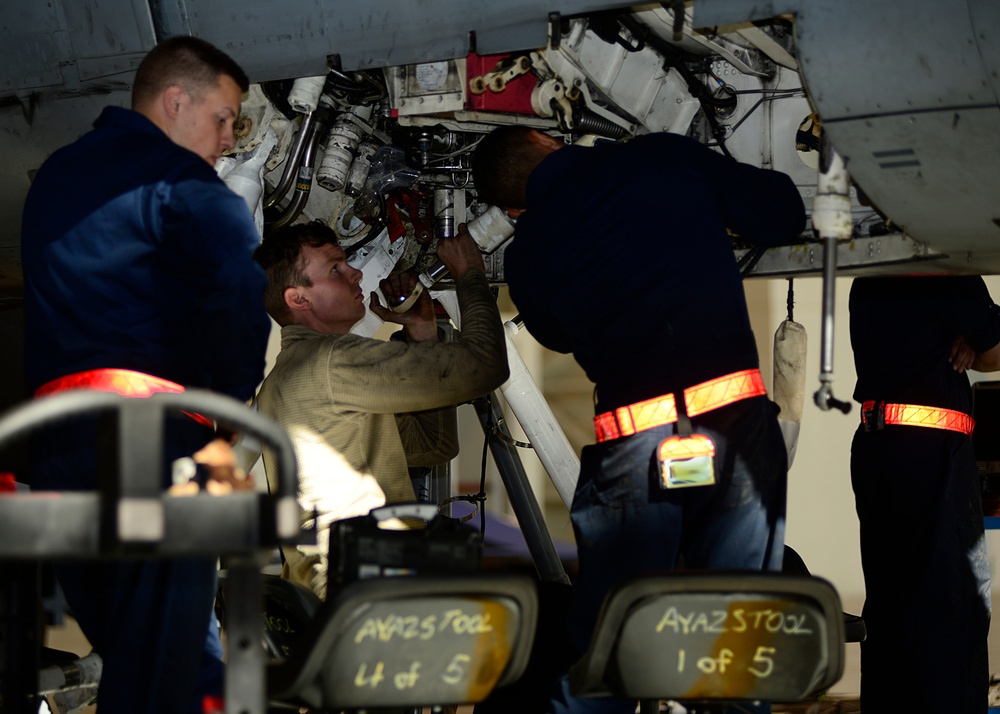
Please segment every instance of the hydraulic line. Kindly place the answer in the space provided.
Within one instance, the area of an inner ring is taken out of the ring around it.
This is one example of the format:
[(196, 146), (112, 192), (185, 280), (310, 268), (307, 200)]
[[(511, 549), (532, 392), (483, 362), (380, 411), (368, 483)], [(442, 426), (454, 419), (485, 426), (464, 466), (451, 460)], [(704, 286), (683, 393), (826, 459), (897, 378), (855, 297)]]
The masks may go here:
[(814, 402), (823, 411), (835, 408), (846, 414), (851, 410), (851, 403), (835, 399), (832, 392), (834, 353), (834, 315), (837, 251), (838, 241), (850, 239), (852, 234), (851, 207), (849, 192), (849, 177), (844, 159), (836, 152), (824, 132), (821, 136), (820, 168), (817, 190), (813, 205), (813, 227), (824, 243), (822, 318), (820, 387), (814, 395)]
[(287, 160), (281, 179), (275, 189), (264, 197), (263, 208), (267, 209), (271, 208), (281, 200), (287, 193), (292, 184), (306, 145), (311, 139), (315, 117), (315, 113), (304, 115), (295, 144), (290, 155)]
[(292, 223), (301, 213), (305, 206), (311, 192), (313, 171), (316, 158), (316, 148), (324, 135), (329, 124), (331, 113), (328, 107), (322, 106), (310, 115), (314, 120), (312, 131), (305, 144), (305, 148), (299, 165), (297, 169), (297, 179), (294, 194), (288, 206), (274, 217), (265, 214), (265, 221), (269, 228), (278, 228)]

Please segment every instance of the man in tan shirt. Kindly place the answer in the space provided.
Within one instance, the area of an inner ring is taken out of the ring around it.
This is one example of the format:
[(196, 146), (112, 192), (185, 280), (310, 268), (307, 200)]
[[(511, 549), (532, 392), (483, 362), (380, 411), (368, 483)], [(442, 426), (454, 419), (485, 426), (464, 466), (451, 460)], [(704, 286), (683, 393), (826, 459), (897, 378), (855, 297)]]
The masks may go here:
[[(280, 229), (267, 236), (254, 256), (269, 276), (264, 305), (281, 328), (281, 350), (257, 397), (258, 408), (285, 428), (294, 443), (299, 466), (300, 500), (308, 527), (316, 509), (317, 546), (284, 547), (284, 575), (326, 597), (329, 526), (332, 521), (362, 514), (383, 504), (416, 500), (407, 467), (430, 466), (448, 461), (458, 453), (455, 405), (497, 389), (509, 377), (502, 323), (485, 274), (481, 251), (464, 228), (453, 238), (441, 241), (437, 252), (455, 280), (463, 327), (455, 342), (440, 342), (431, 298), (425, 291), (406, 312), (396, 313), (382, 306), (374, 292), (369, 307), (381, 319), (402, 325), (402, 340), (385, 341), (350, 334), (351, 327), (365, 316), (360, 270), (351, 267), (332, 230), (319, 222)], [(415, 286), (415, 276), (403, 273), (388, 277), (380, 286), (388, 301), (406, 295)], [(274, 474), (273, 455), (265, 450), (265, 470)]]

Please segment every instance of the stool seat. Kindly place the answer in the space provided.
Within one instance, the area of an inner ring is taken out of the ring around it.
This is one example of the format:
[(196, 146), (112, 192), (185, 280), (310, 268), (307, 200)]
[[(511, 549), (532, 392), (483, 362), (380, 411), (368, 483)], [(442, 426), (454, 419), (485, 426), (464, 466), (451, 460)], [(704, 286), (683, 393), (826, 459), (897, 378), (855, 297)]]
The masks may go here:
[(495, 687), (515, 681), (523, 673), (529, 657), (537, 618), (537, 592), (530, 578), (514, 575), (476, 574), (456, 576), (417, 576), (361, 580), (347, 584), (319, 608), (306, 636), (297, 640), (288, 660), (268, 665), (268, 698), (276, 702), (331, 710), (422, 707), (473, 704), (484, 700)]
[(570, 669), (570, 690), (577, 696), (615, 695), (636, 700), (669, 699), (683, 701), (732, 700), (801, 701), (831, 686), (844, 674), (844, 624), (839, 597), (831, 584), (819, 578), (770, 573), (744, 573), (673, 575), (636, 579), (616, 587), (606, 599), (586, 655)]

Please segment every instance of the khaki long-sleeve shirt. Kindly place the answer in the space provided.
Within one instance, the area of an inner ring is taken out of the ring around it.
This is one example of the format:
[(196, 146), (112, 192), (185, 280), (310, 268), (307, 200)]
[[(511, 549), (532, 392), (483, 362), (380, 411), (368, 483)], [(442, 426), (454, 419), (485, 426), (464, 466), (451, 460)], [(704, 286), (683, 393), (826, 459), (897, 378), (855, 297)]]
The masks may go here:
[[(457, 292), (463, 325), (454, 342), (412, 343), (380, 340), (352, 335), (324, 335), (299, 325), (284, 326), (281, 333), (281, 350), (257, 397), (258, 408), (286, 429), (295, 445), (300, 481), (299, 498), (309, 525), (313, 508), (318, 511), (318, 546), (300, 546), (295, 553), (286, 547), (286, 574), (324, 595), (328, 530), (331, 521), (362, 514), (381, 504), (415, 499), (407, 468), (446, 462), (458, 453), (455, 405), (493, 391), (507, 379), (508, 371), (502, 323), (485, 275), (472, 270), (458, 282)], [(265, 451), (265, 467), (271, 480), (274, 474), (273, 455)]]

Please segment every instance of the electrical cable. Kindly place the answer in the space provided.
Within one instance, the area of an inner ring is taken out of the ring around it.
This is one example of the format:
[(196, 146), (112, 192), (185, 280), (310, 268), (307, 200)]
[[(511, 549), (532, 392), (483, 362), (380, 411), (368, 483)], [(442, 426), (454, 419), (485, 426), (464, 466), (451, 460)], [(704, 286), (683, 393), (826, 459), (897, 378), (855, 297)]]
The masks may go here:
[[(489, 445), (490, 439), (494, 431), (492, 426), (489, 431), (484, 431), (484, 440), (481, 464), (481, 469), (480, 488), (478, 496), (484, 501), (486, 497), (485, 486), (487, 465), (488, 461)], [(485, 514), (485, 509), (482, 509), (480, 515), (481, 536), (485, 545), (485, 529), (486, 525)], [(490, 403), (491, 399), (488, 395), (485, 400)]]
[[(756, 102), (739, 120), (736, 124), (729, 128), (729, 134), (732, 135), (765, 101), (774, 101), (780, 99), (792, 98), (799, 95), (795, 92), (787, 94), (782, 93), (781, 96), (763, 97)], [(739, 90), (737, 94), (746, 93), (755, 93), (764, 92), (769, 90)], [(716, 143), (709, 143), (705, 146), (712, 147), (717, 146), (725, 151), (725, 145), (717, 141)], [(771, 91), (784, 92), (784, 90), (770, 90)]]
[[(460, 523), (470, 520), (478, 510), (480, 517), (480, 535), (483, 543), (485, 543), (485, 531), (486, 525), (485, 502), (487, 498), (485, 486), (490, 439), (492, 434), (497, 430), (492, 426), (489, 430), (484, 430), (484, 440), (481, 465), (480, 487), (478, 493), (457, 495), (444, 500), (438, 506), (440, 511), (448, 504), (458, 501), (464, 501), (474, 504), (475, 510), (466, 516), (457, 519)], [(482, 398), (490, 404), (490, 396)]]
[(473, 152), (476, 147), (485, 137), (485, 135), (478, 138), (472, 142), (460, 148), (448, 153), (442, 154), (436, 154), (434, 159), (429, 160), (426, 164), (427, 167), (432, 167), (450, 158), (467, 154)]
[(721, 152), (729, 158), (733, 158), (725, 144), (725, 129), (714, 115), (714, 109), (723, 108), (729, 104), (712, 96), (708, 88), (687, 65), (688, 55), (651, 32), (650, 28), (629, 14), (620, 14), (617, 19), (635, 37), (640, 37), (661, 54), (665, 59), (665, 69), (675, 69), (685, 82), (689, 92), (701, 104), (705, 118)]

